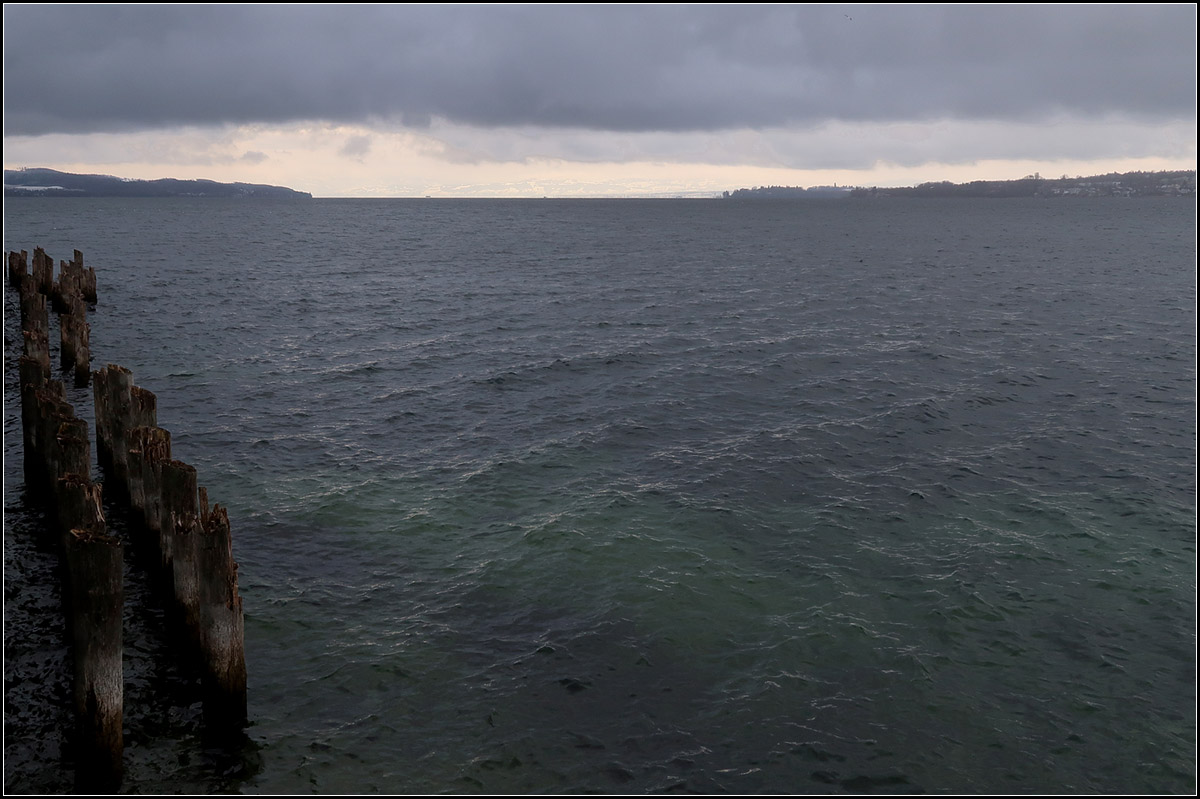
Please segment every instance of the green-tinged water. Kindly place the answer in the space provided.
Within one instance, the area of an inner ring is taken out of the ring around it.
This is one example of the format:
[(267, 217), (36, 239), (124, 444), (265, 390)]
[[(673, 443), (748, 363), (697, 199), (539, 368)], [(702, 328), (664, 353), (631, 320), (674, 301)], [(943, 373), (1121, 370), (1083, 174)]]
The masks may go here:
[[(5, 249), (42, 247), (59, 259), (78, 247), (98, 273), (100, 301), (89, 317), (94, 363), (120, 363), (159, 398), (159, 424), (171, 431), (174, 456), (195, 465), (213, 500), (229, 507), (245, 609), (251, 721), (244, 746), (205, 746), (191, 672), (173, 661), (139, 563), (128, 566), (126, 792), (362, 793), (751, 792), (1191, 793), (1195, 786), (1195, 205), (1175, 198), (1131, 201), (261, 201), (10, 200), (5, 207)], [(15, 299), (7, 296), (5, 545), (6, 789), (17, 793), (69, 790), (73, 765), (64, 722), (69, 688), (51, 553), (38, 543), (39, 514), (23, 500), (14, 354)], [(87, 390), (72, 393), (81, 416), (91, 418)]]

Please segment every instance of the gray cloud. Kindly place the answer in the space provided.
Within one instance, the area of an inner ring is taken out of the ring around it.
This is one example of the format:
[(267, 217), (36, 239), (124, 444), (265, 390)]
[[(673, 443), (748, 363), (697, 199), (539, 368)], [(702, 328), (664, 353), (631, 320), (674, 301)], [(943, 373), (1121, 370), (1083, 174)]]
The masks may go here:
[(1189, 121), (1145, 123), (1118, 117), (1086, 119), (1056, 117), (1048, 122), (953, 120), (875, 124), (855, 122), (833, 122), (797, 129), (779, 128), (727, 131), (616, 133), (578, 129), (546, 134), (543, 129), (532, 127), (493, 130), (449, 125), (435, 126), (431, 134), (445, 146), (441, 157), (455, 163), (527, 163), (539, 159), (592, 163), (640, 161), (646, 162), (752, 166), (792, 169), (868, 169), (881, 161), (904, 167), (936, 162), (964, 164), (981, 160), (1082, 160), (1158, 156), (1182, 161), (1195, 160), (1195, 126)]
[(1029, 120), (1057, 114), (1195, 118), (1196, 12), (1192, 5), (1086, 6), (863, 6), (80, 6), (6, 5), (4, 12), (5, 127), (7, 135), (136, 130), (186, 124), (265, 123), (313, 119), (347, 122), (375, 121), (427, 128), (432, 118), (485, 127), (529, 125), (626, 132), (708, 131), (845, 121), (898, 121), (940, 119)]
[(371, 140), (370, 136), (356, 135), (348, 138), (339, 151), (342, 156), (352, 158), (360, 159), (370, 151), (371, 145)]

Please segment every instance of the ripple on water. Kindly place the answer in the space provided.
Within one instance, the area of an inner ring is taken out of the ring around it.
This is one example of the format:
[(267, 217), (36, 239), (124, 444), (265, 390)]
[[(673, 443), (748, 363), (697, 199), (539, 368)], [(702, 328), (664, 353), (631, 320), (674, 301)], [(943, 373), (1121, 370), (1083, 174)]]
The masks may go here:
[[(127, 790), (293, 792), (981, 792), (1003, 783), (1015, 791), (1173, 792), (1194, 787), (1194, 716), (1180, 711), (1179, 697), (1194, 694), (1194, 251), (1148, 230), (1192, 230), (1191, 210), (1161, 203), (868, 204), (315, 202), (301, 205), (154, 204), (31, 201), (6, 206), (6, 229), (63, 252), (79, 246), (104, 276), (104, 299), (90, 318), (97, 361), (125, 363), (154, 392), (176, 455), (196, 466), (212, 498), (230, 507), (246, 609), (251, 712), (250, 744), (224, 762), (196, 740), (197, 704), (183, 674), (159, 670), (154, 612), (141, 612), (128, 678), (148, 710), (131, 718)], [(20, 474), (6, 471), (6, 788), (68, 790), (59, 703), (34, 702), (44, 694), (65, 697), (65, 653), (41, 618), (56, 603), (50, 562), (28, 533), (39, 524), (19, 500)], [(6, 358), (6, 464), (20, 463), (11, 360)], [(176, 315), (153, 312), (167, 295), (194, 299)], [(283, 258), (267, 242), (304, 242)]]

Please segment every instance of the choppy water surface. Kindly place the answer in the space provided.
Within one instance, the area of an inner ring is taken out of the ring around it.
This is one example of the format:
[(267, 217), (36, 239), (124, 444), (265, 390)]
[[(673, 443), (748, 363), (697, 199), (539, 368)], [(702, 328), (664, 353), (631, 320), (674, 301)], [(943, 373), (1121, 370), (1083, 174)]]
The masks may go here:
[[(99, 275), (100, 303), (90, 316), (94, 362), (123, 364), (159, 398), (159, 420), (215, 500), (229, 506), (245, 604), (251, 723), (246, 746), (230, 755), (199, 740), (199, 703), (165, 636), (136, 560), (128, 566), (126, 791), (357, 792), (1191, 792), (1195, 783), (1195, 204), (1184, 201), (358, 201), (266, 202), (26, 199), (5, 203), (5, 249), (43, 247), (57, 260), (79, 247)], [(23, 501), (15, 369), (15, 301), (6, 297), (5, 525), (6, 789), (21, 792), (69, 789), (68, 688), (53, 555), (38, 540), (39, 515)], [(89, 390), (73, 395), (90, 420)]]

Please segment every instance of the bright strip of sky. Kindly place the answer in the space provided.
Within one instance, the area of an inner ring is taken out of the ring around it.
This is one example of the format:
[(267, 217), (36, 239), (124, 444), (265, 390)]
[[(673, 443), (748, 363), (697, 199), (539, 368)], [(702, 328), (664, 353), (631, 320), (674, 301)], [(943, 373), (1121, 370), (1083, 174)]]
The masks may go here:
[(758, 185), (909, 185), (930, 180), (973, 180), (1196, 168), (1196, 8), (1193, 4), (980, 6), (958, 5), (674, 5), (570, 6), (4, 5), (4, 168), (34, 166), (135, 178), (175, 177), (278, 184), (324, 196), (611, 196), (711, 193)]

